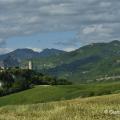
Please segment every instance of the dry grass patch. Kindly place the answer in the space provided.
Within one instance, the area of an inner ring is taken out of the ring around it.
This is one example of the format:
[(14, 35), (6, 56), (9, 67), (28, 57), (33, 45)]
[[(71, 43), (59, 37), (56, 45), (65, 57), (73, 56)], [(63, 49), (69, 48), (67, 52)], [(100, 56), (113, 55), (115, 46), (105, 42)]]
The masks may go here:
[[(78, 99), (66, 101), (58, 102), (44, 103), (32, 105), (28, 105), (12, 106), (1, 107), (0, 110), (0, 120), (120, 120), (120, 114), (116, 112), (120, 111), (120, 94), (115, 94), (117, 95), (111, 95), (99, 97), (86, 98), (82, 99)], [(108, 111), (112, 110), (113, 112), (113, 113)]]

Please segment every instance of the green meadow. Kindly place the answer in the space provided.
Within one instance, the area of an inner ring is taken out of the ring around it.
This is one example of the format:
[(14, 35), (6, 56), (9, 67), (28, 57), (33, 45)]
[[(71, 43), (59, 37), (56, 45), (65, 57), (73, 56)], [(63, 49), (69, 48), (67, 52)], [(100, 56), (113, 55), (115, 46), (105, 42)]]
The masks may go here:
[(108, 95), (106, 94), (120, 93), (120, 82), (116, 82), (114, 83), (105, 83), (89, 84), (71, 85), (53, 86), (35, 86), (34, 88), (17, 93), (9, 95), (2, 97), (0, 97), (0, 106), (13, 105), (20, 105), (31, 104), (44, 103), (49, 102), (67, 100), (78, 98), (90, 97), (95, 96)]

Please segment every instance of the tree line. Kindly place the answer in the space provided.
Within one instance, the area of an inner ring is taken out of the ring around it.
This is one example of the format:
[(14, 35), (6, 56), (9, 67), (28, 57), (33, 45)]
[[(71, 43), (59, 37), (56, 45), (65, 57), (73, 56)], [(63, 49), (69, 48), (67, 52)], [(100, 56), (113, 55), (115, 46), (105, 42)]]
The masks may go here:
[(49, 75), (45, 75), (36, 71), (32, 70), (26, 70), (15, 68), (13, 69), (11, 69), (5, 70), (1, 72), (0, 73), (0, 96), (8, 95), (9, 94), (18, 92), (24, 90), (29, 89), (35, 86), (36, 85), (68, 85), (73, 84), (65, 79), (59, 79), (55, 77)]

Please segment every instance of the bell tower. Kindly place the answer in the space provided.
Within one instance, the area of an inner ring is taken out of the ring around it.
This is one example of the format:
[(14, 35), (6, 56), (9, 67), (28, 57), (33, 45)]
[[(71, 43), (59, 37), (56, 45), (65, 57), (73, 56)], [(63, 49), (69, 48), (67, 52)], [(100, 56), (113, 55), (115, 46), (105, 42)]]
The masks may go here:
[(29, 61), (28, 65), (28, 69), (31, 70), (32, 70), (32, 61)]

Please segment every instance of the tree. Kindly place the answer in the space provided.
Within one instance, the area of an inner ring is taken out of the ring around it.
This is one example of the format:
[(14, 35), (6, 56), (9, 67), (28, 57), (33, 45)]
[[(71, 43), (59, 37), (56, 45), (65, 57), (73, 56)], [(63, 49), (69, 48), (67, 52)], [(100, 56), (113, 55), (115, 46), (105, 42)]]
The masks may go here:
[(3, 71), (0, 75), (0, 78), (2, 79), (0, 79), (2, 83), (3, 88), (8, 89), (11, 87), (14, 82), (14, 78), (13, 75), (6, 71), (4, 73)]

